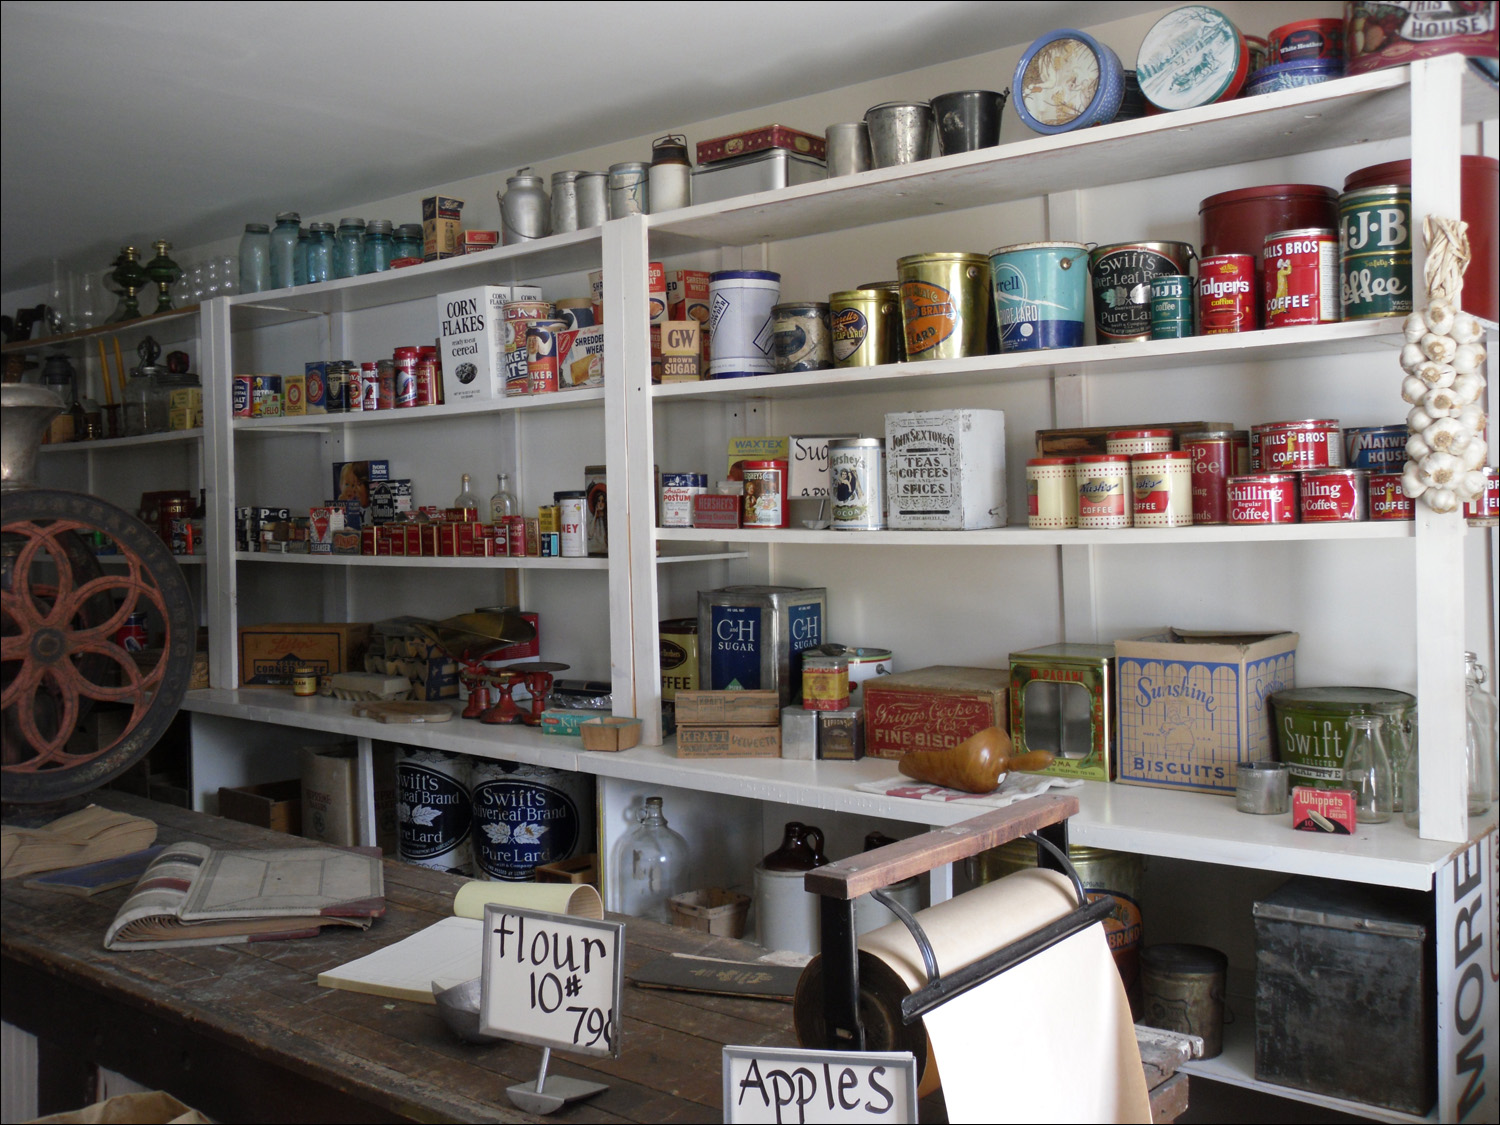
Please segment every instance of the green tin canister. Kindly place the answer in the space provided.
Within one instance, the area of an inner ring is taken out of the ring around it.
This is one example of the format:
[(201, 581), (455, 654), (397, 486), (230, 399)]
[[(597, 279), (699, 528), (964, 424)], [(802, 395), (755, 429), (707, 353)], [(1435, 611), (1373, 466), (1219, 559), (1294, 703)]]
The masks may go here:
[(1177, 274), (1154, 277), (1150, 283), (1150, 338), (1154, 340), (1188, 338), (1195, 334), (1194, 327), (1195, 288), (1191, 276)]
[(1339, 198), (1339, 234), (1340, 272), (1344, 321), (1408, 315), (1413, 309), (1410, 186), (1385, 185), (1344, 192)]
[(1392, 767), (1397, 776), (1404, 765), (1415, 720), (1416, 698), (1396, 689), (1357, 687), (1290, 688), (1270, 695), (1278, 759), (1289, 766), (1291, 784), (1323, 789), (1344, 787), (1343, 763), (1349, 740), (1348, 720), (1355, 715), (1376, 715), (1388, 718), (1397, 736), (1390, 739)]
[(906, 353), (908, 361), (973, 357), (986, 354), (990, 299), (990, 270), (988, 256), (979, 253), (939, 252), (900, 257), (897, 263), (901, 287), (901, 311)]
[(829, 300), (833, 360), (836, 367), (864, 367), (900, 361), (899, 339), (901, 328), (899, 300), (886, 289), (864, 288), (832, 293)]

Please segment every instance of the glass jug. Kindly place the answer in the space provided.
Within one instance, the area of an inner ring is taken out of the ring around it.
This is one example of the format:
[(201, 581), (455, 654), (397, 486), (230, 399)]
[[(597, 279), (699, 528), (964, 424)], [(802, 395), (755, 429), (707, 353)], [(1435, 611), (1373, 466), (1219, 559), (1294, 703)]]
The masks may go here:
[(662, 808), (662, 797), (647, 797), (639, 816), (639, 826), (623, 841), (618, 853), (616, 874), (621, 891), (621, 909), (626, 914), (665, 923), (670, 923), (669, 899), (690, 889), (688, 847), (684, 838), (669, 827)]

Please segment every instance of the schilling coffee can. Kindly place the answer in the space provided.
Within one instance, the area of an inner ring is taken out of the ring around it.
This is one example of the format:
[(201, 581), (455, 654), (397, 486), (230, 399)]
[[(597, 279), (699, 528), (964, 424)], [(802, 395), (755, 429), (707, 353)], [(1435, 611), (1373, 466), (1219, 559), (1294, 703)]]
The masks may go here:
[(1343, 432), (1344, 442), (1344, 466), (1372, 471), (1401, 473), (1406, 459), (1405, 448), (1408, 437), (1407, 426), (1403, 423), (1385, 426), (1344, 428)]
[(1398, 472), (1372, 472), (1368, 478), (1367, 501), (1369, 519), (1373, 521), (1394, 520), (1399, 521), (1415, 519), (1415, 501), (1405, 495), (1402, 486), (1402, 474)]
[(1184, 275), (1163, 275), (1150, 281), (1150, 338), (1154, 340), (1188, 338), (1194, 336), (1194, 286), (1192, 277)]
[(1078, 527), (1078, 492), (1076, 472), (1077, 459), (1072, 457), (1039, 457), (1028, 460), (1026, 468), (1028, 509), (1028, 527), (1035, 529), (1070, 529)]
[(1151, 339), (1150, 283), (1156, 278), (1171, 275), (1187, 275), (1195, 252), (1190, 244), (1177, 242), (1151, 241), (1098, 247), (1089, 254), (1089, 264), (1092, 280), (1097, 339), (1100, 344)]
[(1197, 301), (1199, 334), (1206, 335), (1253, 331), (1257, 322), (1256, 308), (1255, 261), (1253, 255), (1236, 253), (1210, 256), (1200, 259)]
[(1261, 473), (1231, 477), (1226, 486), (1230, 524), (1277, 524), (1298, 522), (1297, 475), (1292, 473)]
[(1337, 233), (1333, 229), (1304, 228), (1271, 233), (1266, 239), (1262, 256), (1265, 320), (1267, 328), (1334, 322), (1340, 320), (1341, 310)]
[(1173, 447), (1173, 432), (1168, 429), (1132, 429), (1111, 431), (1106, 434), (1106, 451), (1110, 454), (1119, 454), (1130, 456), (1145, 453), (1169, 452)]
[(1408, 315), (1413, 309), (1410, 186), (1388, 185), (1343, 192), (1339, 201), (1339, 235), (1342, 319), (1354, 320)]
[(881, 530), (884, 526), (884, 499), (885, 455), (883, 439), (874, 438), (830, 439), (828, 446), (830, 488), (832, 493), (832, 527), (837, 530)]
[(1183, 433), (1180, 438), (1182, 450), (1190, 454), (1192, 469), (1192, 507), (1194, 524), (1217, 525), (1229, 522), (1226, 486), (1230, 477), (1248, 472), (1248, 436), (1245, 431), (1227, 430), (1214, 430)]
[(1131, 457), (1112, 453), (1079, 457), (1076, 468), (1078, 507), (1078, 528), (1083, 529), (1114, 529), (1132, 527), (1131, 480)]
[(789, 508), (786, 493), (788, 463), (784, 460), (763, 460), (742, 462), (744, 491), (742, 501), (742, 526), (748, 528), (785, 528), (789, 526)]
[(1309, 471), (1299, 474), (1300, 516), (1302, 522), (1361, 522), (1366, 519), (1367, 505), (1368, 471), (1356, 469), (1340, 468)]
[(1253, 470), (1271, 473), (1343, 467), (1342, 433), (1336, 420), (1318, 419), (1268, 423), (1253, 428), (1258, 434), (1258, 459)]
[(1190, 453), (1182, 451), (1135, 454), (1131, 459), (1133, 502), (1133, 524), (1137, 527), (1181, 527), (1193, 524), (1191, 487), (1192, 483), (1192, 458)]

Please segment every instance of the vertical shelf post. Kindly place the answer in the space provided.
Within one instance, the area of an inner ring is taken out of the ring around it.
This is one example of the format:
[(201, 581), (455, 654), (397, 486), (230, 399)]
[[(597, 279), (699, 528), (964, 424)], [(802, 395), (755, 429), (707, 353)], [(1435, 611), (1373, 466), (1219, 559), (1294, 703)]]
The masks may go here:
[(229, 298), (215, 298), (202, 303), (199, 314), (204, 423), (201, 454), (205, 492), (205, 575), (203, 581), (209, 633), (210, 685), (215, 688), (233, 688), (238, 682), (236, 633), (237, 615), (237, 588), (235, 550), (235, 523), (234, 438), (231, 403), (232, 389), (231, 311)]

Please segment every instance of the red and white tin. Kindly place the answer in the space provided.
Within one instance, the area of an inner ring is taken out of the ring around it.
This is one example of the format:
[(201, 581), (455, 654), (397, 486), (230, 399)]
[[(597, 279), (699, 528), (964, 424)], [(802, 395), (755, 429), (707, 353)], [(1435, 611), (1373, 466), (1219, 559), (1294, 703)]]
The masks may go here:
[(1173, 447), (1173, 432), (1168, 429), (1132, 429), (1111, 431), (1106, 434), (1106, 449), (1109, 454), (1133, 456), (1140, 454), (1171, 451)]
[(1485, 487), (1474, 500), (1464, 502), (1463, 509), (1465, 518), (1470, 526), (1485, 527), (1494, 527), (1500, 524), (1500, 474), (1494, 466), (1484, 466), (1481, 470), (1485, 477)]
[(1293, 421), (1267, 423), (1253, 428), (1253, 434), (1258, 434), (1258, 442), (1252, 438), (1252, 471), (1269, 472), (1301, 471), (1343, 467), (1343, 449), (1342, 432), (1336, 419), (1310, 419)]
[(1228, 478), (1248, 472), (1248, 438), (1245, 431), (1229, 430), (1215, 430), (1184, 433), (1180, 438), (1182, 449), (1191, 455), (1192, 475), (1191, 494), (1193, 522), (1203, 526), (1229, 523), (1226, 489)]
[(1199, 259), (1198, 306), (1199, 335), (1206, 335), (1254, 331), (1257, 323), (1257, 303), (1255, 261), (1253, 255), (1236, 253), (1209, 256)]
[(1231, 477), (1226, 486), (1230, 524), (1278, 524), (1298, 522), (1297, 475), (1289, 473), (1262, 473)]
[(1272, 233), (1266, 237), (1262, 254), (1265, 320), (1266, 328), (1337, 322), (1342, 313), (1338, 237), (1335, 229), (1303, 228)]
[(1413, 520), (1415, 516), (1415, 501), (1405, 495), (1401, 485), (1402, 473), (1371, 473), (1368, 479), (1367, 504), (1369, 519), (1373, 521), (1395, 520), (1400, 521)]
[(744, 489), (741, 526), (748, 528), (785, 528), (789, 526), (789, 508), (786, 491), (788, 463), (784, 460), (746, 461), (742, 463)]
[(1131, 460), (1133, 503), (1133, 522), (1135, 527), (1181, 527), (1193, 524), (1192, 493), (1192, 454), (1185, 451), (1165, 451), (1134, 455)]
[(1364, 470), (1339, 468), (1303, 472), (1299, 478), (1299, 508), (1302, 522), (1361, 522), (1366, 519), (1367, 506), (1368, 472)]
[(1080, 456), (1075, 469), (1078, 501), (1078, 527), (1082, 529), (1107, 529), (1132, 527), (1131, 480), (1131, 457), (1124, 455), (1104, 454)]
[(1076, 459), (1071, 457), (1039, 457), (1028, 460), (1026, 468), (1028, 509), (1028, 527), (1035, 529), (1069, 529), (1078, 527), (1078, 494), (1076, 472)]

